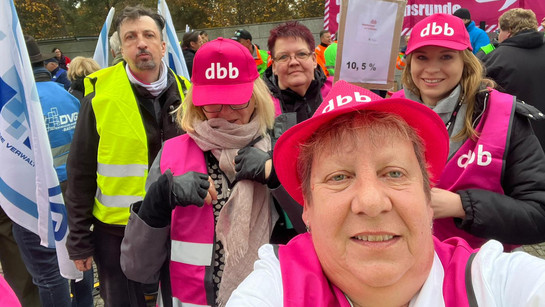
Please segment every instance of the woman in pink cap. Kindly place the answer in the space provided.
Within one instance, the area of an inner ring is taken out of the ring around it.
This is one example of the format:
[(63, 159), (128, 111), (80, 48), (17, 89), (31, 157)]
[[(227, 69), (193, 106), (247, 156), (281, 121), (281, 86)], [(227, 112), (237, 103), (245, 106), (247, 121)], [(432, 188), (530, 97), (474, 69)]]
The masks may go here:
[(483, 66), (472, 53), (468, 34), (459, 18), (444, 14), (436, 14), (422, 20), (414, 26), (407, 47), (407, 65), (402, 76), (404, 89), (396, 93), (393, 97), (405, 97), (424, 104), (434, 110), (442, 119), (448, 132), (450, 147), (447, 164), (438, 183), (432, 190), (432, 206), (434, 210), (434, 234), (439, 238), (462, 237), (474, 248), (480, 247), (487, 239), (495, 239), (505, 244), (506, 251), (523, 244), (532, 244), (545, 241), (545, 155), (531, 128), (529, 119), (543, 119), (543, 114), (533, 107), (516, 100), (513, 96), (505, 94), (493, 89), (494, 84), (491, 80), (483, 78)]
[(448, 135), (440, 118), (428, 106), (406, 99), (383, 99), (364, 89), (339, 80), (311, 118), (291, 128), (280, 137), (274, 151), (274, 165), (279, 180), (292, 197), (303, 206), (303, 217), (308, 232), (297, 236), (286, 245), (265, 245), (259, 249), (260, 260), (255, 263), (253, 272), (233, 293), (227, 306), (307, 307), (394, 306), (428, 307), (433, 306), (459, 307), (474, 306), (545, 306), (545, 260), (523, 253), (502, 253), (503, 249), (499, 242), (491, 240), (478, 251), (471, 248), (463, 239), (457, 238), (441, 241), (433, 236), (432, 186), (441, 175), (448, 155)]
[(143, 283), (161, 282), (161, 306), (223, 306), (232, 292), (251, 271), (260, 246), (269, 242), (273, 226), (278, 216), (272, 204), (268, 184), (277, 177), (272, 175), (271, 142), (267, 132), (273, 127), (275, 112), (273, 102), (265, 84), (259, 77), (254, 60), (247, 48), (233, 40), (218, 38), (202, 46), (197, 52), (194, 59), (191, 87), (177, 115), (178, 124), (188, 133), (165, 142), (148, 175), (147, 194), (142, 202), (133, 204), (121, 249), (121, 266), (128, 278)]

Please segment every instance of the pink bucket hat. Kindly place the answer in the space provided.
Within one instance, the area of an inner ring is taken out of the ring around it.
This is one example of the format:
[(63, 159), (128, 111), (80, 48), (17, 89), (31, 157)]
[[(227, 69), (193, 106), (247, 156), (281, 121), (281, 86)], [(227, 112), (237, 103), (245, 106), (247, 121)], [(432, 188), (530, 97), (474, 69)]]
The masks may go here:
[(462, 20), (455, 16), (447, 14), (434, 14), (418, 22), (413, 28), (411, 32), (407, 46), (406, 55), (421, 47), (430, 45), (439, 46), (456, 50), (463, 50), (467, 49), (472, 50), (469, 34)]
[(326, 124), (335, 118), (343, 114), (356, 111), (371, 110), (397, 114), (403, 119), (415, 130), (422, 140), (425, 150), (425, 157), (430, 175), (430, 179), (433, 183), (439, 179), (446, 162), (449, 148), (448, 135), (444, 123), (436, 113), (427, 106), (404, 98), (395, 98), (383, 99), (379, 96), (365, 89), (340, 80), (332, 88), (327, 96), (311, 118), (296, 125), (286, 131), (278, 140), (273, 151), (273, 160), (276, 173), (282, 185), (294, 199), (302, 205), (304, 204), (300, 178), (298, 176), (296, 167), (301, 145), (305, 143), (319, 127)]
[(246, 47), (235, 41), (220, 37), (203, 45), (195, 54), (191, 79), (192, 83), (193, 102), (195, 106), (201, 106), (211, 104), (242, 104), (248, 102), (251, 97), (255, 80), (259, 77), (254, 59)]

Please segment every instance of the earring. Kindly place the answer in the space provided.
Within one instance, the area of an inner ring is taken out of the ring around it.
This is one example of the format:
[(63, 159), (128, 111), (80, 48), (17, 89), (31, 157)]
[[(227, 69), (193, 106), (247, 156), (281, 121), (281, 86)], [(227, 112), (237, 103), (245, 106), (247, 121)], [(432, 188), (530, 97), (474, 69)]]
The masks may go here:
[(310, 226), (308, 220), (307, 221), (306, 225), (305, 223), (306, 230), (309, 234), (311, 231)]

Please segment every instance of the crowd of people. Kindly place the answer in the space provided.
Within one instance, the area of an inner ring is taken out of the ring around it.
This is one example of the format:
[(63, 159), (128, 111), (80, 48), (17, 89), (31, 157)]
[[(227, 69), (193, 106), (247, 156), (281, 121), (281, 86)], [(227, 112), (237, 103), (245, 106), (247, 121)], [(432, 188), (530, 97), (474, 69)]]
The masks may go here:
[[(270, 30), (266, 50), (255, 43), (249, 30), (237, 29), (232, 37), (210, 39), (205, 31), (185, 32), (181, 44), (190, 79), (177, 75), (165, 64), (164, 18), (155, 11), (140, 6), (127, 7), (117, 14), (110, 40), (112, 66), (102, 68), (92, 59), (79, 56), (70, 59), (57, 48), (44, 55), (32, 36), (25, 36), (57, 173), (67, 211), (69, 231), (66, 245), (70, 259), (84, 275), (82, 280), (67, 280), (60, 274), (55, 249), (41, 246), (39, 236), (10, 220), (0, 208), (0, 258), (5, 279), (0, 278), (0, 305), (93, 307), (93, 268), (96, 264), (100, 294), (105, 306), (472, 306), (545, 306), (545, 261), (521, 251), (521, 245), (545, 242), (545, 114), (545, 88), (540, 84), (545, 71), (545, 39), (533, 11), (518, 8), (506, 11), (499, 19), (499, 35), (497, 43), (476, 26), (468, 9), (426, 17), (414, 26), (401, 57), (402, 89), (385, 98), (341, 79), (333, 84), (337, 48), (336, 33), (320, 31), (318, 45), (308, 27), (296, 21), (285, 22)], [(58, 115), (75, 115), (77, 122), (59, 124)], [(425, 33), (431, 24), (453, 30)]]

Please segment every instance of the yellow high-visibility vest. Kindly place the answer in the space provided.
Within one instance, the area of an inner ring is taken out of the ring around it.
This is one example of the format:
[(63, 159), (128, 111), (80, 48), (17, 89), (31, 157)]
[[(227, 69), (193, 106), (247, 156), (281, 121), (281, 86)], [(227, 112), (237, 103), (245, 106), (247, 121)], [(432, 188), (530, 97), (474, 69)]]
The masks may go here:
[[(126, 73), (124, 61), (114, 66), (100, 70), (88, 76), (85, 80), (85, 95), (95, 92), (91, 101), (96, 120), (96, 127), (99, 138), (97, 157), (97, 188), (93, 210), (93, 215), (104, 224), (126, 225), (130, 214), (129, 208), (132, 203), (142, 200), (145, 194), (145, 184), (148, 172), (148, 146), (147, 137), (138, 104)], [(189, 83), (184, 79), (176, 78), (182, 101), (184, 97), (184, 88), (187, 88)], [(183, 86), (179, 81), (185, 82)]]

